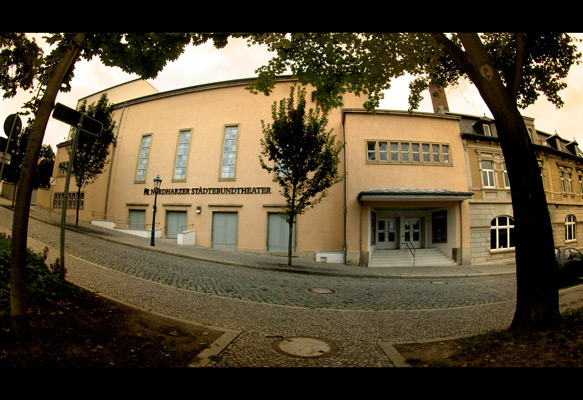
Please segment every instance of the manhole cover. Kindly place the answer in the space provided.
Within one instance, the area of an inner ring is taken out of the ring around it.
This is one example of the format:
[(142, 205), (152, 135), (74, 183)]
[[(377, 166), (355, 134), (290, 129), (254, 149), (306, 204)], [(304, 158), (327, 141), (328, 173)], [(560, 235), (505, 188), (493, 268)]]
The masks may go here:
[(321, 294), (329, 294), (334, 293), (334, 290), (329, 289), (325, 288), (309, 288), (308, 290), (311, 292)]
[(272, 344), (275, 350), (282, 354), (296, 357), (307, 358), (315, 358), (328, 356), (333, 354), (337, 351), (337, 347), (332, 343), (326, 340), (307, 337), (289, 337), (278, 340)]

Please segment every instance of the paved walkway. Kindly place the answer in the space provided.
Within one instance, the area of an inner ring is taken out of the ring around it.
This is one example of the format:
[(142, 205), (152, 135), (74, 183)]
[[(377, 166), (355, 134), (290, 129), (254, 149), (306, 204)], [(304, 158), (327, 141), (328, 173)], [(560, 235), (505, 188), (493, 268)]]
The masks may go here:
[[(515, 288), (514, 265), (489, 265), (454, 267), (363, 268), (295, 259), (292, 268), (287, 266), (285, 257), (213, 250), (194, 246), (179, 246), (174, 240), (157, 239), (154, 249), (146, 239), (82, 223), (76, 230), (70, 223), (66, 235), (66, 256), (67, 279), (105, 295), (143, 308), (215, 328), (226, 332), (197, 364), (212, 367), (304, 367), (319, 366), (342, 367), (381, 367), (400, 366), (402, 361), (390, 343), (464, 335), (494, 329), (505, 329), (511, 321), (515, 305)], [(49, 262), (58, 256), (60, 215), (32, 206), (28, 246), (39, 251), (45, 246), (50, 247)], [(582, 289), (578, 287), (560, 293), (563, 308), (580, 303)], [(0, 207), (0, 228), (9, 233), (12, 221), (12, 212), (5, 207)], [(1, 206), (9, 203), (0, 199)]]

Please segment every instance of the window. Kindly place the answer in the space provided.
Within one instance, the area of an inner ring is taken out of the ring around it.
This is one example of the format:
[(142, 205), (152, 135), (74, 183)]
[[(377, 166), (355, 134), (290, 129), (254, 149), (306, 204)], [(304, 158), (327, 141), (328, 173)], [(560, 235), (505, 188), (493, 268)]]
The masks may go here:
[(398, 143), (390, 143), (391, 161), (394, 162), (398, 162), (399, 160), (399, 154)]
[(401, 143), (401, 161), (405, 162), (409, 162), (410, 160), (409, 147), (409, 143)]
[(370, 161), (376, 161), (376, 142), (372, 141), (368, 141), (370, 142), (367, 142), (367, 160)]
[[(77, 193), (76, 192), (72, 193), (68, 193), (67, 202), (67, 209), (76, 209), (77, 205)], [(63, 205), (64, 193), (55, 193), (53, 201), (53, 209), (62, 209)], [(82, 209), (84, 208), (84, 192), (81, 192), (79, 198), (79, 208)]]
[(451, 163), (450, 149), (448, 144), (418, 143), (413, 143), (405, 141), (399, 141), (393, 142), (368, 140), (366, 143), (367, 161), (373, 163), (404, 163), (427, 164), (438, 164), (447, 165)]
[(486, 124), (483, 124), (483, 129), (485, 137), (486, 136), (492, 136), (491, 132), (490, 125)]
[(579, 185), (580, 194), (583, 194), (583, 171), (579, 170), (577, 170)]
[(138, 168), (136, 177), (136, 181), (141, 182), (145, 182), (145, 177), (147, 164), (150, 145), (151, 139), (151, 135), (146, 135), (142, 137), (142, 142), (139, 155), (138, 164)]
[(561, 189), (563, 193), (564, 192), (574, 193), (573, 176), (572, 172), (572, 168), (567, 167), (559, 166), (559, 173), (561, 185)]
[(180, 131), (179, 138), (179, 142), (177, 151), (175, 168), (174, 175), (174, 180), (184, 180), (185, 178), (188, 153), (190, 136), (190, 130)]
[(432, 145), (433, 153), (433, 162), (435, 163), (439, 163), (441, 162), (440, 151), (439, 145), (435, 144)]
[(430, 156), (430, 148), (429, 144), (424, 144), (422, 145), (423, 151), (423, 161), (424, 163), (428, 163), (431, 161)]
[(507, 169), (505, 163), (503, 163), (503, 172), (504, 182), (505, 188), (509, 188), (510, 186)]
[[(413, 162), (420, 162), (420, 147), (418, 143), (414, 143), (410, 146), (412, 146), (412, 158)], [(582, 192), (583, 194), (583, 191)]]
[(567, 216), (565, 220), (565, 241), (571, 241), (576, 240), (576, 217), (573, 215), (567, 215)]
[(441, 145), (442, 149), (443, 163), (446, 164), (450, 164), (449, 145)]
[(223, 150), (221, 170), (220, 179), (235, 179), (235, 170), (236, 152), (237, 146), (238, 126), (226, 126), (225, 129), (224, 141)]
[(494, 218), (491, 222), (491, 250), (499, 250), (514, 249), (514, 240), (513, 236), (514, 226), (514, 222), (512, 218), (507, 216), (501, 216)]
[(483, 160), (482, 162), (481, 160), (482, 176), (483, 186), (488, 188), (492, 188), (495, 187), (493, 161), (489, 160)]
[(388, 161), (388, 153), (387, 142), (379, 142), (379, 161)]

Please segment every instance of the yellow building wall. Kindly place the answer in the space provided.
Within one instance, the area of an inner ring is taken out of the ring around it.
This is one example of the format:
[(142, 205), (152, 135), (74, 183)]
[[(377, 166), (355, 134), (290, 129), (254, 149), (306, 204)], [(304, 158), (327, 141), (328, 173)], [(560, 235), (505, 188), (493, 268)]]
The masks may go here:
[[(368, 209), (376, 206), (405, 207), (413, 206), (442, 207), (452, 206), (452, 203), (424, 202), (416, 202), (381, 204), (370, 203), (363, 206), (361, 216), (361, 205), (357, 199), (359, 192), (382, 188), (433, 189), (444, 189), (457, 192), (468, 192), (464, 151), (459, 130), (458, 118), (419, 113), (393, 112), (385, 113), (379, 112), (373, 116), (361, 113), (347, 114), (345, 127), (347, 140), (347, 204), (348, 212), (347, 233), (348, 257), (354, 264), (361, 256), (360, 251), (367, 252), (370, 227), (368, 223)], [(367, 162), (366, 140), (386, 140), (448, 144), (450, 148), (451, 165), (371, 163)], [(469, 235), (468, 214), (468, 207), (466, 203), (461, 207), (462, 213), (456, 219), (464, 224), (462, 230), (457, 232), (456, 246), (461, 246), (461, 235)], [(462, 245), (469, 250), (469, 239)]]

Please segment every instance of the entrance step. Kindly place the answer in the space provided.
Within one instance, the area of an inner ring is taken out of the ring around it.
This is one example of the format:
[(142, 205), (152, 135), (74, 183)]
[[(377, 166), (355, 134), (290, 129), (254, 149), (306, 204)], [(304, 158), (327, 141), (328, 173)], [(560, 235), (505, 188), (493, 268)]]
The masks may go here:
[(409, 250), (405, 249), (406, 250), (375, 250), (371, 256), (368, 267), (397, 267), (420, 266), (453, 266), (457, 265), (455, 261), (436, 249), (415, 249), (415, 261), (413, 260), (413, 256)]

